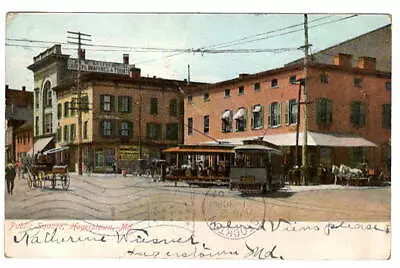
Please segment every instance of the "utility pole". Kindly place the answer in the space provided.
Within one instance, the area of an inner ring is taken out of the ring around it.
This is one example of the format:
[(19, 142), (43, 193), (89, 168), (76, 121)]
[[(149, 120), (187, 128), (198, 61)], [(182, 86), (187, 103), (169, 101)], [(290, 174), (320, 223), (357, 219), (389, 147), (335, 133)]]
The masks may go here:
[(78, 160), (78, 174), (81, 175), (83, 174), (82, 167), (82, 108), (83, 110), (82, 101), (82, 92), (80, 83), (81, 77), (81, 58), (85, 56), (85, 51), (81, 49), (81, 45), (88, 45), (86, 44), (82, 44), (82, 40), (87, 41), (91, 41), (90, 39), (84, 38), (81, 36), (90, 37), (92, 36), (85, 33), (68, 31), (66, 32), (75, 36), (69, 36), (70, 39), (78, 40), (77, 42), (69, 41), (67, 42), (69, 43), (78, 45), (78, 50), (77, 54), (78, 58), (77, 84), (76, 92), (77, 96), (75, 101), (76, 107), (70, 107), (73, 109), (77, 110), (78, 121), (77, 124), (77, 138)]
[(302, 181), (302, 185), (308, 185), (308, 161), (307, 144), (308, 122), (307, 108), (308, 102), (308, 79), (307, 75), (308, 71), (307, 69), (308, 61), (308, 50), (309, 46), (308, 39), (308, 18), (307, 14), (304, 14), (304, 35), (305, 37), (304, 52), (304, 94), (303, 98), (304, 106), (303, 112), (304, 111), (303, 137), (302, 150), (302, 166), (303, 172)]

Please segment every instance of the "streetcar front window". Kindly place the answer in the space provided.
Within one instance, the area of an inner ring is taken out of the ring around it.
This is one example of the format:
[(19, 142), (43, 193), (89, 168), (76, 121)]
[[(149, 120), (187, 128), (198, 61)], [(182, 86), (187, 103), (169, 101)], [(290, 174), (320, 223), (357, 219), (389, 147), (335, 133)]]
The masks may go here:
[(265, 152), (261, 153), (249, 152), (236, 152), (235, 161), (235, 167), (240, 168), (264, 168), (267, 166), (268, 160), (268, 156)]

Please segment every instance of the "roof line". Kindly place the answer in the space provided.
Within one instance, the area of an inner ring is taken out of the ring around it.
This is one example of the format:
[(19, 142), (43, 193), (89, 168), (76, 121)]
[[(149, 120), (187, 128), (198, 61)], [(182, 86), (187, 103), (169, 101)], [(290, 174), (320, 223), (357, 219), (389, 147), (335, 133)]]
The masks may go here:
[[(316, 55), (317, 54), (333, 48), (347, 43), (355, 40), (359, 38), (367, 35), (385, 28), (390, 26), (392, 25), (391, 23), (386, 25), (385, 25), (370, 31), (354, 37), (343, 41), (330, 46), (326, 48), (313, 53), (312, 55)], [(305, 57), (302, 57), (285, 64), (285, 66), (295, 64), (295, 62), (296, 62), (304, 58)]]

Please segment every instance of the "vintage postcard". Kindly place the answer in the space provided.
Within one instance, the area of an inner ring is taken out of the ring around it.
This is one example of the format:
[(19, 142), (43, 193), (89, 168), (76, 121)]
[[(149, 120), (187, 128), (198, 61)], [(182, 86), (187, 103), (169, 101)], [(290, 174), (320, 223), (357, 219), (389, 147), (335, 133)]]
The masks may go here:
[(391, 258), (392, 227), (391, 222), (391, 121), (392, 27), (390, 14), (276, 13), (241, 14), (218, 13), (48, 13), (11, 12), (6, 15), (5, 51), (5, 193), (4, 254), (10, 258), (102, 258), (292, 260), (386, 260)]

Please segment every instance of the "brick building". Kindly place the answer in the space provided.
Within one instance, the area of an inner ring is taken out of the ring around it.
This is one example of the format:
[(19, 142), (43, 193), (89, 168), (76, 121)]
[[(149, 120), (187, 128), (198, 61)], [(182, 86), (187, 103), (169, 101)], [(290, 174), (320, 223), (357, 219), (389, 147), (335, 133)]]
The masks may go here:
[[(32, 92), (26, 91), (26, 87), (24, 85), (21, 90), (12, 89), (6, 84), (5, 91), (6, 100), (5, 115), (6, 125), (5, 134), (5, 143), (6, 163), (9, 161), (17, 161), (20, 157), (24, 155), (29, 151), (32, 140), (32, 127), (28, 127), (32, 122), (32, 110), (33, 96)], [(21, 140), (21, 131), (24, 131), (23, 138)]]
[[(139, 68), (132, 68), (130, 75), (87, 73), (82, 76), (82, 106), (89, 108), (82, 113), (82, 120), (83, 166), (92, 165), (95, 172), (111, 172), (114, 161), (118, 169), (131, 167), (134, 161), (140, 158), (159, 158), (161, 150), (183, 142), (182, 130), (183, 118), (183, 96), (179, 89), (188, 83), (184, 81), (172, 80), (153, 77), (141, 77)], [(54, 88), (57, 95), (57, 118), (59, 122), (57, 130), (57, 139), (56, 146), (69, 146), (69, 160), (71, 168), (77, 170), (78, 161), (77, 144), (77, 114), (74, 96), (71, 92), (72, 84), (65, 84)]]
[[(371, 166), (390, 168), (390, 142), (391, 132), (390, 128), (391, 106), (391, 73), (376, 70), (377, 59), (359, 56), (357, 66), (352, 66), (352, 56), (347, 54), (339, 54), (332, 58), (333, 64), (309, 63), (307, 83), (309, 99), (312, 103), (308, 105), (308, 134), (309, 156), (311, 165), (316, 166), (321, 163), (327, 166), (344, 163), (353, 166), (362, 161), (367, 160)], [(213, 139), (239, 145), (243, 139), (261, 137), (265, 140), (281, 146), (286, 154), (286, 161), (293, 165), (296, 140), (297, 104), (299, 85), (297, 81), (304, 77), (303, 64), (300, 63), (254, 74), (241, 74), (237, 78), (208, 85), (201, 86), (195, 90), (186, 89), (185, 94), (185, 128), (184, 144), (193, 144), (215, 143)], [(302, 145), (303, 117), (303, 104), (300, 108), (300, 133), (299, 144)]]

